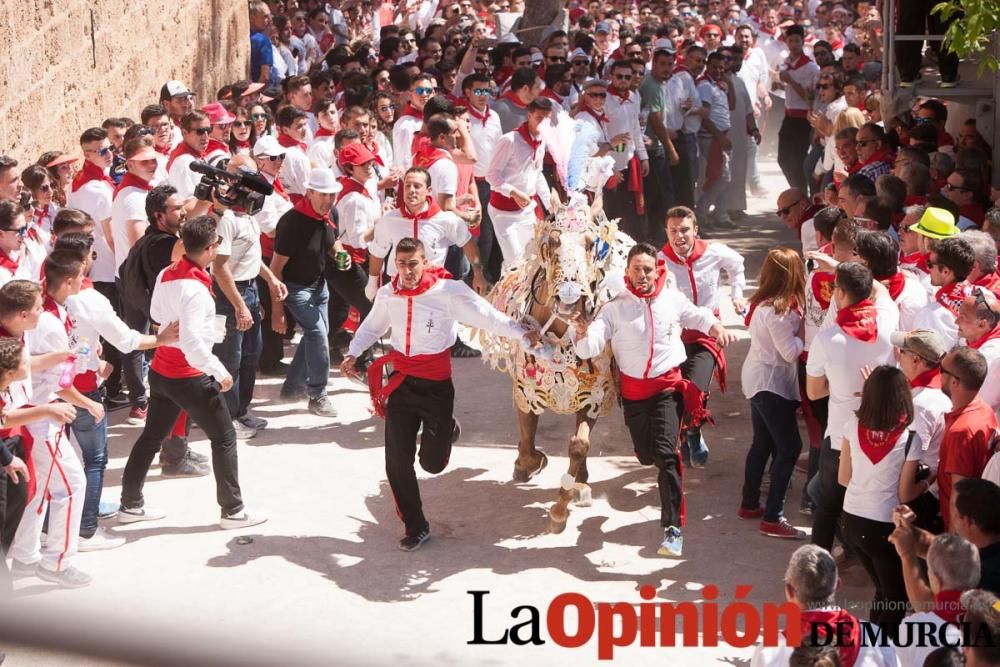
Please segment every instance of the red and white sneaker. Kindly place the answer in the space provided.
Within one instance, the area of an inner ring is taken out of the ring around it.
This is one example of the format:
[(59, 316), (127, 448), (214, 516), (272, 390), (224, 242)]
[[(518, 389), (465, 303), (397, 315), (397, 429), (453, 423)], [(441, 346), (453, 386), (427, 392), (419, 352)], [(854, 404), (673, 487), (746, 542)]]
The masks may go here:
[(776, 522), (763, 521), (760, 523), (759, 532), (766, 536), (788, 539), (801, 539), (805, 536), (804, 532), (797, 529), (793, 526), (783, 517)]
[(758, 519), (762, 517), (765, 511), (760, 507), (753, 509), (748, 509), (741, 506), (738, 510), (737, 514), (739, 518), (748, 520), (751, 519)]
[(148, 406), (133, 406), (130, 410), (127, 419), (127, 423), (134, 425), (144, 425), (145, 423), (148, 412)]

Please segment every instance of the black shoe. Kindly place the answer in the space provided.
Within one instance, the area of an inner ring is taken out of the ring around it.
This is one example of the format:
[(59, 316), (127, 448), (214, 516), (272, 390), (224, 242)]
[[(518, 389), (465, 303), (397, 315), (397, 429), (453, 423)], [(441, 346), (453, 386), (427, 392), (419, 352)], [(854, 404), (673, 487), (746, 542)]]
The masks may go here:
[(476, 358), (482, 356), (482, 352), (469, 346), (460, 339), (457, 339), (451, 350), (451, 358)]
[(111, 411), (130, 406), (130, 401), (127, 395), (122, 392), (118, 392), (117, 394), (106, 397), (104, 403), (107, 410)]
[(410, 552), (418, 550), (422, 545), (424, 543), (430, 539), (429, 525), (414, 535), (406, 535), (399, 543), (399, 549), (403, 551)]
[(258, 372), (259, 375), (267, 377), (286, 377), (290, 366), (286, 363), (282, 362), (278, 362), (278, 364), (269, 368), (260, 368)]
[(164, 477), (187, 477), (206, 476), (211, 473), (211, 467), (206, 463), (200, 463), (192, 459), (190, 449), (178, 463), (165, 465), (161, 468), (161, 475)]
[(452, 423), (451, 442), (452, 444), (456, 443), (459, 439), (461, 435), (462, 431), (460, 423), (456, 418), (453, 418)]

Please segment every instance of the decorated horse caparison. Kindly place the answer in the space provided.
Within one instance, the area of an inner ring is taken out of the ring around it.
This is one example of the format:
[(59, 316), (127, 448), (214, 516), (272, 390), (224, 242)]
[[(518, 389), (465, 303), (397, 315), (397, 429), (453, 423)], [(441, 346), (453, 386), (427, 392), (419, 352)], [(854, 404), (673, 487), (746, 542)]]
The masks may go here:
[[(539, 417), (547, 410), (559, 414), (575, 414), (577, 427), (568, 444), (569, 465), (556, 501), (549, 513), (551, 532), (561, 532), (566, 526), (571, 501), (586, 507), (591, 500), (586, 458), (590, 447), (590, 432), (598, 417), (608, 415), (617, 395), (610, 348), (594, 359), (582, 360), (576, 357), (571, 339), (571, 321), (574, 316), (589, 318), (622, 288), (627, 254), (634, 241), (618, 230), (617, 221), (609, 221), (601, 210), (599, 197), (593, 208), (578, 194), (567, 204), (557, 204), (549, 217), (537, 225), (534, 240), (528, 245), (524, 258), (505, 273), (487, 297), (494, 306), (514, 319), (536, 326), (543, 334), (543, 348), (527, 352), (511, 342), (479, 331), (486, 364), (512, 376), (514, 401), (518, 413), (520, 436), (512, 480), (525, 483), (547, 466), (547, 456), (534, 444)], [(552, 202), (560, 201), (554, 192)]]

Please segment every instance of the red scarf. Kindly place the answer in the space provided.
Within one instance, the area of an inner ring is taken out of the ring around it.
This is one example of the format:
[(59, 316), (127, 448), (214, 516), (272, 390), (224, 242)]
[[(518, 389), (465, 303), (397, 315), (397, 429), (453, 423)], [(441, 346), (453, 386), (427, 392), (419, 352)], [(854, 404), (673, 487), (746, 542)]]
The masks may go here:
[(929, 253), (922, 253), (918, 251), (907, 255), (900, 255), (899, 265), (913, 266), (924, 273), (929, 273), (928, 260), (929, 262)]
[(222, 142), (214, 138), (210, 138), (205, 153), (206, 155), (214, 152), (221, 151), (228, 155), (231, 154), (229, 146)]
[(905, 286), (906, 281), (905, 276), (902, 272), (898, 271), (896, 273), (890, 276), (877, 278), (882, 284), (886, 286), (893, 301), (897, 301)]
[(136, 175), (127, 171), (121, 182), (118, 184), (113, 193), (113, 199), (115, 199), (124, 188), (131, 187), (135, 187), (148, 192), (153, 188), (149, 183), (149, 182)]
[(599, 116), (592, 108), (587, 107), (582, 110), (589, 114), (596, 119), (598, 123), (602, 128), (609, 123), (609, 119), (607, 115), (602, 112)]
[(978, 350), (989, 341), (992, 340), (1000, 339), (1000, 324), (998, 324), (985, 334), (975, 341), (968, 341), (969, 348), (970, 347)]
[(526, 123), (522, 123), (517, 129), (517, 132), (525, 142), (532, 150), (532, 160), (537, 159), (537, 153), (542, 143), (542, 140), (533, 138), (528, 128)]
[(857, 303), (839, 310), (836, 317), (836, 322), (847, 335), (859, 341), (868, 343), (875, 342), (878, 333), (877, 322), (877, 310), (873, 302), (869, 299), (865, 299)]
[(696, 282), (693, 270), (694, 263), (703, 256), (707, 249), (708, 245), (703, 239), (696, 239), (690, 253), (685, 259), (680, 258), (669, 243), (665, 244), (661, 250), (667, 259), (676, 264), (684, 266), (687, 270), (691, 291), (691, 301), (698, 306), (698, 295)]
[(541, 95), (548, 98), (552, 100), (557, 104), (561, 106), (563, 104), (564, 98), (555, 93), (551, 88), (547, 88), (542, 91)]
[(280, 182), (280, 177), (276, 177), (272, 183), (274, 193), (286, 201), (289, 200), (289, 196), (286, 192), (281, 181)]
[(933, 612), (941, 618), (947, 623), (956, 624), (959, 622), (959, 618), (965, 611), (961, 603), (961, 596), (964, 591), (954, 590), (942, 590), (934, 595), (934, 605)]
[(175, 159), (180, 156), (186, 154), (193, 156), (196, 160), (203, 160), (207, 152), (199, 152), (191, 148), (182, 140), (171, 152), (169, 155), (166, 166), (167, 170), (170, 169)]
[(116, 184), (107, 174), (104, 170), (88, 160), (85, 160), (81, 169), (74, 177), (71, 186), (71, 192), (77, 192), (82, 186), (91, 181), (101, 181), (105, 182), (114, 188)]
[(401, 216), (405, 219), (411, 221), (413, 228), (413, 233), (412, 238), (418, 239), (418, 227), (420, 222), (431, 218), (440, 213), (440, 208), (431, 196), (427, 196), (427, 206), (425, 210), (419, 213), (414, 214), (410, 213), (405, 204), (401, 204), (398, 210)]
[(883, 149), (880, 149), (873, 154), (868, 160), (856, 165), (856, 170), (860, 170), (862, 167), (879, 162), (884, 162), (892, 165), (893, 160), (891, 160), (887, 151)]
[(475, 110), (475, 108), (471, 106), (471, 100), (467, 104), (467, 109), (470, 116), (480, 121), (485, 128), (489, 117), (489, 108), (487, 107), (484, 113), (481, 114)]
[(18, 256), (18, 260), (12, 260), (6, 252), (0, 251), (0, 268), (6, 269), (8, 271), (13, 275), (15, 275), (19, 267), (19, 263), (20, 255)]
[(607, 91), (616, 97), (618, 97), (621, 103), (625, 103), (629, 100), (630, 92), (627, 88), (624, 92), (619, 90), (614, 86), (610, 86)]
[(314, 135), (314, 138), (317, 139), (324, 137), (334, 137), (337, 131), (330, 130), (322, 126), (318, 128), (318, 129)]
[(964, 281), (959, 281), (944, 286), (938, 289), (934, 299), (941, 305), (948, 309), (956, 318), (962, 302), (970, 294), (970, 285)]
[(940, 389), (942, 385), (942, 379), (940, 367), (935, 367), (916, 376), (910, 382), (911, 388), (933, 388)]
[(316, 212), (308, 197), (303, 196), (299, 201), (294, 204), (292, 208), (302, 214), (315, 220), (319, 220), (331, 225), (331, 223), (328, 216), (322, 216)]
[(394, 293), (407, 298), (418, 296), (426, 292), (441, 279), (451, 279), (452, 275), (445, 269), (439, 266), (429, 265), (425, 269), (417, 286), (412, 289), (404, 289), (399, 286), (399, 275), (394, 276), (391, 282)]
[(45, 291), (43, 301), (43, 310), (55, 316), (63, 325), (67, 336), (71, 334), (73, 327), (73, 323), (67, 312), (65, 320), (60, 312), (58, 304), (55, 301), (52, 296)]
[(811, 59), (803, 53), (799, 57), (796, 61), (797, 62), (789, 64), (787, 61), (785, 64), (787, 71), (793, 71), (805, 66), (806, 65), (811, 62)]
[(201, 283), (212, 293), (212, 279), (204, 269), (193, 262), (184, 254), (181, 258), (169, 266), (164, 272), (161, 282), (167, 282), (172, 280), (189, 279), (194, 279)]
[(972, 283), (975, 286), (982, 287), (987, 289), (999, 297), (1000, 297), (1000, 273), (994, 272), (983, 275)]
[[(853, 667), (860, 653), (861, 639), (861, 626), (857, 619), (845, 610), (838, 609), (834, 610), (808, 610), (801, 612), (801, 637), (810, 637), (815, 623), (818, 634), (825, 636), (828, 628), (832, 628), (836, 636), (832, 640), (838, 651), (842, 666), (847, 667)], [(841, 639), (845, 640), (843, 644), (836, 643)]]
[(296, 140), (286, 133), (280, 132), (277, 136), (278, 143), (282, 146), (288, 148), (297, 147), (304, 152), (307, 150), (307, 143)]
[(906, 422), (902, 421), (897, 427), (890, 431), (877, 431), (869, 429), (858, 423), (858, 437), (861, 450), (872, 463), (876, 465), (892, 451), (893, 447), (907, 427)]
[(245, 149), (249, 150), (253, 149), (249, 141), (235, 140), (235, 146), (237, 150)]
[(823, 310), (828, 309), (832, 299), (833, 287), (835, 278), (835, 274), (828, 272), (817, 272), (813, 273), (810, 285), (813, 295)]
[(658, 259), (656, 267), (656, 276), (653, 288), (649, 293), (640, 293), (626, 277), (625, 283), (628, 290), (639, 299), (651, 300), (657, 297), (660, 293), (666, 282), (667, 272), (665, 261)]
[(402, 112), (400, 114), (400, 118), (408, 116), (412, 117), (422, 122), (423, 122), (423, 112), (417, 110), (409, 103), (404, 105)]
[(343, 186), (335, 202), (339, 204), (342, 199), (349, 193), (358, 193), (372, 200), (372, 197), (366, 186), (352, 177), (343, 176), (337, 180)]
[(508, 90), (500, 99), (504, 99), (509, 101), (512, 105), (519, 109), (527, 109), (527, 104), (521, 101), (512, 90)]
[(383, 158), (379, 155), (378, 150), (378, 146), (377, 142), (373, 142), (372, 146), (367, 146), (374, 157), (377, 164), (384, 167), (385, 165)]
[(162, 146), (155, 145), (153, 146), (154, 150), (162, 155), (169, 157), (171, 150), (169, 143)]
[(450, 153), (446, 150), (434, 146), (428, 143), (420, 148), (420, 150), (414, 153), (412, 160), (413, 166), (429, 169), (438, 161), (442, 159), (451, 159)]

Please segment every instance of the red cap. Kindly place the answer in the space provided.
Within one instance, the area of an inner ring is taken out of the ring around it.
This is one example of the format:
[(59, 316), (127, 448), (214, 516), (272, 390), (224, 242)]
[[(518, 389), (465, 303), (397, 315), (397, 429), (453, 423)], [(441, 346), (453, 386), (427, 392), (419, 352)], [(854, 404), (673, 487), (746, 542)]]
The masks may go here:
[(231, 123), (235, 120), (235, 116), (225, 109), (225, 108), (220, 102), (213, 102), (202, 107), (202, 111), (208, 115), (210, 122), (214, 125), (222, 125)]
[(338, 159), (340, 164), (345, 165), (359, 166), (376, 159), (373, 153), (360, 142), (355, 142), (343, 147), (340, 152)]
[(712, 32), (717, 33), (720, 38), (722, 35), (722, 31), (720, 27), (714, 24), (709, 23), (703, 26), (699, 31), (699, 37), (703, 37), (707, 33)]

